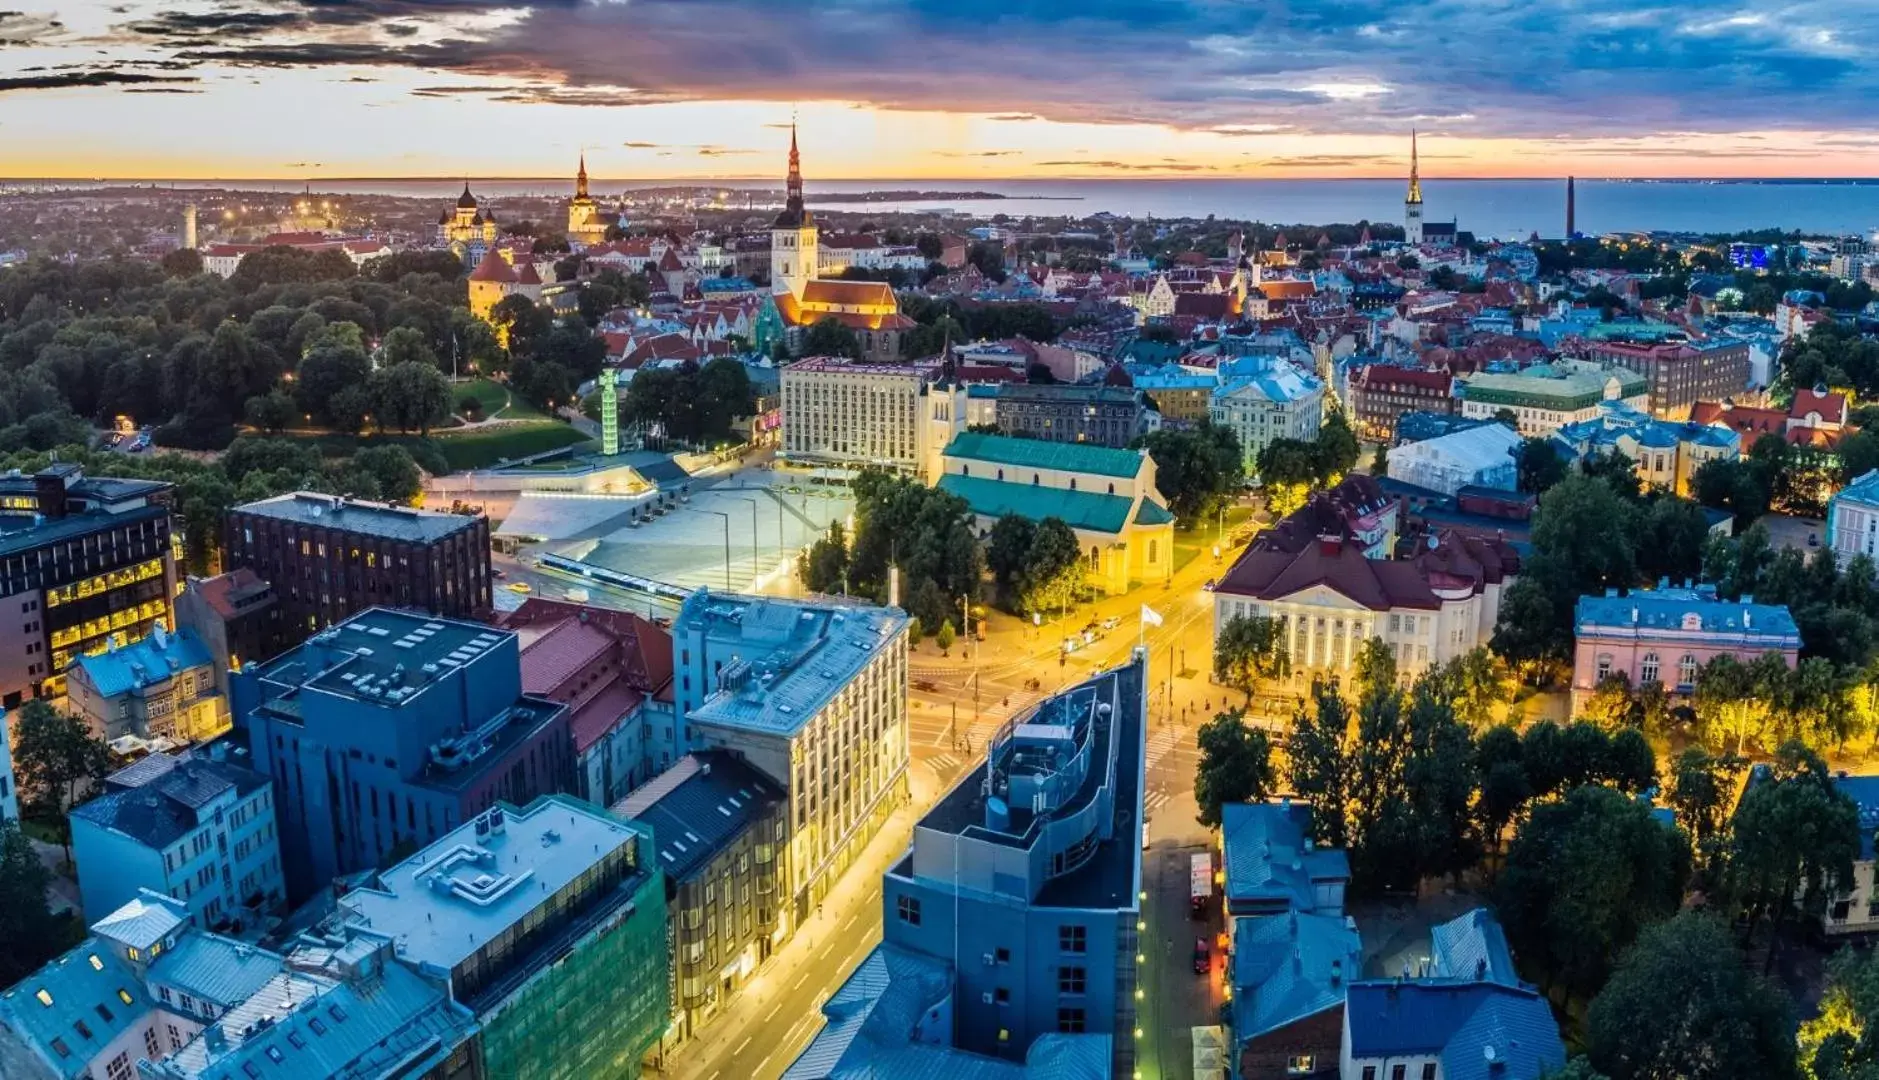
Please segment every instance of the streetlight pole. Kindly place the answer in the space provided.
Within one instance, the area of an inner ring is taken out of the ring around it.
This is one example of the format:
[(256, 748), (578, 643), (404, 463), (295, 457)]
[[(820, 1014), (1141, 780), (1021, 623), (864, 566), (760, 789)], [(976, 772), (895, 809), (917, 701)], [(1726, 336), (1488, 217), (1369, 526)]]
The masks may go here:
[(731, 573), (730, 538), (729, 513), (706, 509), (692, 508), (696, 512), (708, 514), (720, 517), (724, 530), (724, 568), (725, 588), (727, 592), (733, 591)]
[(737, 501), (743, 501), (750, 505), (752, 514), (753, 575), (753, 581), (759, 572), (760, 560), (758, 534), (758, 504), (754, 498), (746, 497), (733, 497)]

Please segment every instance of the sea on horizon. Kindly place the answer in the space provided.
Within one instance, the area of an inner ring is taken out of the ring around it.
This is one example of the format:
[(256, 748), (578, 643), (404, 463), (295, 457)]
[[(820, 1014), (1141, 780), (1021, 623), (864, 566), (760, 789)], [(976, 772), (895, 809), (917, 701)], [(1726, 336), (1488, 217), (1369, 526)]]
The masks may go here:
[[(1404, 182), (1385, 179), (1228, 179), (1174, 178), (1067, 180), (884, 180), (808, 181), (807, 200), (814, 207), (817, 195), (891, 191), (988, 192), (1004, 198), (826, 203), (826, 210), (851, 212), (928, 212), (946, 210), (981, 219), (994, 215), (1083, 217), (1103, 212), (1136, 218), (1217, 217), (1289, 225), (1402, 220)], [(1879, 180), (1619, 180), (1582, 178), (1576, 181), (1576, 227), (1585, 234), (1625, 231), (1724, 232), (1770, 228), (1829, 234), (1872, 234), (1879, 229)], [(1565, 229), (1566, 181), (1558, 179), (1424, 179), (1424, 218), (1433, 221), (1455, 220), (1460, 228), (1485, 238), (1558, 237)], [(461, 191), (461, 179), (228, 180), (110, 181), (190, 188), (209, 188), (452, 199)], [(589, 183), (596, 196), (652, 187), (694, 186), (729, 191), (779, 189), (781, 180), (749, 179), (594, 180)], [(499, 204), (503, 198), (557, 196), (570, 192), (572, 181), (566, 177), (471, 179), (472, 191)]]

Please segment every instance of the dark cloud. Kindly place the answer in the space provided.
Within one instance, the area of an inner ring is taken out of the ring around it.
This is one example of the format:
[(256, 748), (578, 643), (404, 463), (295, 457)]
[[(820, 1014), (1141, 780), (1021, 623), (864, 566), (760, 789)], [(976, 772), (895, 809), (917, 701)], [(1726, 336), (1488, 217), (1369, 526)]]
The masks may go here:
[[(1396, 133), (1431, 120), (1455, 135), (1546, 137), (1563, 131), (1585, 137), (1776, 128), (1874, 129), (1879, 123), (1879, 23), (1863, 3), (1793, 0), (1781, 6), (1639, 8), (1632, 0), (1544, 0), (1485, 6), (1462, 0), (1345, 0), (1338, 4), (1233, 5), (1228, 20), (1222, 0), (800, 0), (636, 0), (624, 4), (561, 0), (229, 0), (209, 15), (166, 13), (140, 21), (194, 64), (393, 67), (503, 80), (497, 101), (608, 105), (690, 100), (852, 101), (883, 108), (965, 110), (999, 119), (1161, 124), (1238, 136), (1278, 131)], [(460, 15), (520, 10), (520, 17), (481, 30)]]
[(199, 81), (195, 76), (162, 76), (134, 72), (107, 70), (89, 70), (0, 78), (0, 92), (27, 90), (54, 89), (172, 83), (194, 83)]
[(1051, 167), (1084, 168), (1107, 171), (1168, 172), (1186, 173), (1191, 172), (1216, 171), (1217, 167), (1209, 165), (1178, 163), (1167, 163), (1149, 164), (1124, 162), (1113, 160), (1056, 160), (1036, 163), (1037, 167)]
[(658, 149), (661, 144), (649, 142), (637, 141), (630, 141), (622, 144), (623, 147), (631, 149)]
[(1024, 155), (1025, 151), (1019, 150), (986, 150), (982, 151), (955, 152), (951, 151), (936, 151), (935, 156), (950, 158), (993, 158)]
[(697, 149), (698, 155), (702, 157), (714, 157), (752, 155), (758, 152), (752, 149), (745, 149), (727, 148), (716, 146), (704, 146)]

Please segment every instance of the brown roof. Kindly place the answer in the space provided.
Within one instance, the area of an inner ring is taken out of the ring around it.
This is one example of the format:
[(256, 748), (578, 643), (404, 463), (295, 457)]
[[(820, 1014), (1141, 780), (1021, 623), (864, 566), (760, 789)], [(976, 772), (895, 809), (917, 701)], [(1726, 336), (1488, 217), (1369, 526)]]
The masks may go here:
[(663, 701), (670, 701), (673, 671), (671, 637), (669, 632), (648, 620), (628, 612), (532, 596), (514, 611), (497, 614), (497, 625), (520, 632), (533, 629), (540, 640), (561, 623), (572, 619), (606, 632), (622, 644), (622, 668), (634, 687)]
[(1260, 532), (1252, 544), (1255, 548), (1297, 553), (1326, 535), (1348, 538), (1354, 529), (1374, 527), (1374, 522), (1365, 522), (1389, 509), (1392, 500), (1386, 496), (1377, 480), (1366, 474), (1354, 473), (1344, 478), (1333, 490), (1311, 494), (1306, 504), (1271, 527)]
[(1186, 292), (1177, 295), (1173, 313), (1177, 315), (1219, 319), (1227, 318), (1231, 311), (1231, 297), (1225, 293), (1210, 294), (1199, 292)]
[(524, 261), (516, 270), (515, 279), (518, 284), (527, 285), (539, 285), (543, 283), (532, 261)]
[(883, 282), (813, 279), (804, 284), (803, 302), (842, 305), (898, 305), (890, 286)]
[(469, 280), (475, 282), (493, 282), (512, 283), (517, 280), (514, 270), (498, 251), (491, 249), (485, 255), (477, 267), (470, 276)]
[(193, 580), (189, 586), (224, 620), (239, 616), (241, 603), (258, 595), (271, 592), (273, 587), (252, 569), (242, 568), (209, 578)]
[(1438, 610), (1442, 602), (1435, 589), (1479, 592), (1484, 585), (1499, 582), (1519, 572), (1518, 556), (1506, 541), (1443, 531), (1436, 546), (1409, 560), (1366, 559), (1359, 548), (1336, 537), (1326, 537), (1307, 544), (1297, 551), (1251, 546), (1220, 581), (1215, 591), (1270, 601), (1282, 600), (1321, 585), (1370, 610), (1381, 612), (1396, 608)]
[(1447, 392), (1451, 387), (1453, 377), (1448, 371), (1400, 367), (1388, 364), (1373, 364), (1359, 370), (1356, 375), (1357, 385), (1364, 387), (1379, 387), (1387, 385), (1406, 385)]
[(1796, 390), (1788, 415), (1797, 420), (1803, 419), (1811, 412), (1818, 413), (1825, 423), (1840, 424), (1845, 422), (1847, 404), (1846, 397), (1842, 394), (1830, 391), (1809, 389)]

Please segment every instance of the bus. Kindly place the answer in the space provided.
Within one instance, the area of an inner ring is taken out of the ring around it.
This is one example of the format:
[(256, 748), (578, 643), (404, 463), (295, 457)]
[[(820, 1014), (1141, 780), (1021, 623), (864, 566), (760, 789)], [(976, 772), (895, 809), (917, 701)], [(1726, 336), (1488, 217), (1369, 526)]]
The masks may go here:
[(1209, 853), (1202, 852), (1193, 854), (1190, 861), (1190, 885), (1191, 917), (1198, 919), (1206, 917), (1213, 893), (1214, 873), (1212, 858)]

